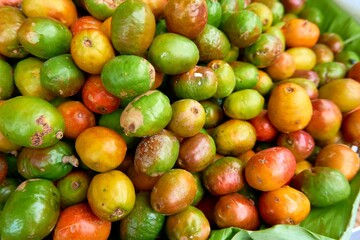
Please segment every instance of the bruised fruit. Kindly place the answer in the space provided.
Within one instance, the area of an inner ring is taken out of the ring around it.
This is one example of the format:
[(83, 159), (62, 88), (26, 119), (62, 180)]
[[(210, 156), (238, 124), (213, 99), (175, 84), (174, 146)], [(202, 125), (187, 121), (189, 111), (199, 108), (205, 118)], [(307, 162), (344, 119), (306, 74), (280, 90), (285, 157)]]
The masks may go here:
[(166, 125), (170, 122), (172, 115), (172, 110), (169, 98), (164, 94), (158, 90), (151, 90), (133, 99), (127, 106), (126, 106), (121, 115), (120, 120), (120, 126), (124, 129), (124, 133), (128, 136), (133, 137), (141, 137), (153, 135), (159, 132), (166, 127)]
[(45, 100), (37, 97), (23, 96), (19, 96), (10, 99), (0, 106), (0, 132), (13, 143), (24, 147), (41, 148), (50, 146), (58, 142), (63, 136), (65, 125), (64, 120), (60, 112), (55, 107)]

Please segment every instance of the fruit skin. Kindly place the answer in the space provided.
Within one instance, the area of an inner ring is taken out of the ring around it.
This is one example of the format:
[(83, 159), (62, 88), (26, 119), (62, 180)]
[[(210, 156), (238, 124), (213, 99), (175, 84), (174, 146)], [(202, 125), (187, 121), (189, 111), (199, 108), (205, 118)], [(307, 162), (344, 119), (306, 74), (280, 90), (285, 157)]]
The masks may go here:
[(290, 224), (295, 225), (299, 223), (306, 218), (309, 214), (311, 209), (311, 205), (309, 200), (304, 193), (292, 187), (286, 185), (282, 187), (273, 191), (263, 192), (259, 198), (258, 202), (259, 212), (262, 219), (267, 223), (272, 226), (278, 224)]
[(17, 165), (18, 172), (26, 179), (37, 178), (41, 178), (50, 180), (54, 181), (59, 179), (70, 173), (73, 168), (73, 166), (77, 167), (79, 163), (78, 159), (74, 155), (73, 151), (70, 145), (62, 141), (60, 141), (55, 144), (46, 148), (35, 149), (33, 148), (23, 148), (18, 156)]
[(150, 200), (151, 205), (153, 209), (162, 214), (166, 215), (170, 215), (178, 213), (184, 210), (191, 205), (195, 197), (197, 190), (197, 185), (195, 180), (192, 174), (186, 170), (178, 168), (173, 168), (161, 176), (151, 191)]
[(7, 201), (0, 216), (0, 233), (2, 238), (11, 240), (26, 239), (30, 238), (35, 239), (42, 239), (48, 235), (54, 228), (58, 219), (60, 211), (60, 198), (58, 190), (50, 180), (40, 179), (30, 179), (21, 183), (11, 195)]
[(105, 64), (101, 73), (101, 79), (104, 86), (106, 90), (115, 96), (121, 99), (128, 98), (133, 98), (150, 90), (154, 84), (155, 80), (155, 70), (153, 66), (149, 61), (144, 58), (134, 55), (120, 55), (110, 60)]
[(152, 208), (150, 202), (150, 192), (146, 191), (136, 193), (136, 198), (134, 207), (128, 216), (121, 220), (120, 225), (120, 233), (121, 239), (135, 239), (133, 240), (141, 239), (148, 240), (155, 239), (159, 235), (162, 228), (165, 222), (165, 216), (159, 213)]
[(315, 24), (311, 22), (304, 19), (299, 18), (295, 18), (286, 22), (284, 26), (283, 25), (283, 30), (286, 42), (286, 46), (290, 48), (295, 47), (307, 47), (311, 48), (312, 47), (316, 44), (318, 40), (320, 35), (320, 31), (319, 27)]
[(305, 89), (299, 85), (295, 83), (281, 83), (274, 88), (269, 98), (268, 103), (268, 116), (271, 122), (278, 130), (282, 132), (287, 133), (298, 130), (304, 129), (310, 121), (313, 111), (311, 101)]
[(8, 6), (2, 6), (0, 9), (1, 20), (0, 23), (0, 54), (1, 54), (7, 57), (14, 58), (22, 58), (28, 55), (28, 51), (24, 49), (19, 40), (17, 33), (20, 27), (24, 22), (26, 18), (21, 10), (17, 8)]
[(141, 95), (140, 95), (131, 101), (125, 108), (121, 115), (120, 120), (120, 124), (123, 128), (126, 135), (132, 137), (141, 137), (153, 135), (159, 132), (166, 127), (166, 125), (170, 122), (172, 115), (172, 109), (169, 98), (164, 94), (158, 90), (151, 90)]
[(345, 140), (350, 143), (357, 146), (360, 146), (360, 120), (359, 122), (360, 114), (360, 108), (356, 109), (345, 116), (342, 122), (341, 132)]
[(144, 56), (152, 41), (154, 37), (156, 28), (156, 24), (155, 17), (150, 8), (146, 3), (140, 0), (126, 0), (117, 7), (112, 15), (111, 28), (111, 38), (114, 48), (122, 54), (131, 54), (140, 56)]
[(12, 178), (8, 177), (1, 181), (0, 184), (0, 214), (6, 202), (10, 196), (21, 182), (16, 178)]
[(125, 1), (123, 0), (104, 1), (88, 0), (82, 0), (85, 8), (92, 16), (101, 21), (103, 21), (112, 16), (119, 5)]
[(85, 240), (89, 239), (98, 240), (105, 240), (109, 238), (111, 227), (111, 222), (104, 220), (99, 219), (92, 211), (87, 203), (81, 203), (69, 207), (63, 210), (60, 215), (58, 221), (54, 230), (53, 239), (56, 240), (72, 240), (70, 239)]
[(41, 148), (51, 146), (60, 140), (63, 136), (65, 125), (64, 120), (60, 112), (55, 107), (45, 100), (37, 97), (25, 96), (18, 96), (8, 100), (0, 106), (0, 130), (4, 135), (7, 138), (12, 142), (18, 145), (26, 147)]
[(258, 152), (249, 159), (245, 167), (245, 177), (248, 184), (252, 187), (258, 190), (265, 191), (271, 191), (279, 188), (288, 183), (295, 174), (296, 165), (296, 161), (294, 156), (290, 150), (284, 147), (275, 146), (262, 150)]
[(350, 192), (350, 185), (344, 174), (334, 168), (317, 166), (304, 170), (298, 174), (293, 178), (292, 183), (293, 187), (303, 192), (307, 196), (310, 201), (311, 205), (315, 207), (325, 207), (330, 206), (341, 201), (345, 199), (349, 196)]
[(166, 234), (169, 239), (188, 239), (205, 240), (209, 238), (211, 231), (209, 222), (202, 211), (193, 206), (189, 206), (188, 208), (181, 212), (167, 217), (165, 226), (165, 230)]
[(147, 54), (147, 58), (153, 65), (157, 70), (165, 74), (174, 75), (186, 72), (195, 67), (199, 60), (200, 56), (199, 51), (195, 43), (189, 39), (181, 35), (174, 33), (166, 33), (158, 35), (154, 38), (150, 46)]
[(118, 170), (111, 170), (106, 172), (97, 174), (93, 177), (91, 181), (88, 189), (87, 196), (88, 202), (93, 212), (101, 219), (113, 222), (117, 221), (122, 219), (130, 213), (134, 206), (136, 196), (134, 187), (130, 179), (122, 172)]
[[(47, 59), (58, 55), (67, 53), (70, 49), (72, 34), (69, 28), (64, 24), (54, 19), (47, 17), (29, 17), (23, 23), (18, 30), (18, 38), (24, 49), (33, 55), (40, 58)], [(53, 34), (49, 34), (50, 31)]]
[(252, 230), (257, 230), (260, 225), (260, 219), (258, 211), (253, 200), (250, 199), (244, 195), (237, 193), (229, 193), (231, 194), (224, 195), (219, 198), (216, 203), (213, 211), (214, 219), (218, 227), (222, 228), (231, 227), (238, 227), (243, 229)]
[(0, 74), (1, 72), (0, 87), (1, 91), (0, 92), (0, 100), (5, 100), (9, 98), (10, 98), (14, 91), (15, 85), (14, 83), (13, 70), (12, 66), (7, 62), (4, 60), (0, 59)]

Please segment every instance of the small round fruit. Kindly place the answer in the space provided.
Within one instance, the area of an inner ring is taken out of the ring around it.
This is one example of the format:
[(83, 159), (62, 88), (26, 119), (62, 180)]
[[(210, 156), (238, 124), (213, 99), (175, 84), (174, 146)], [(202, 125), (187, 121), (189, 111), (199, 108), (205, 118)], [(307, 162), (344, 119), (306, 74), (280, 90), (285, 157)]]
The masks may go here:
[(360, 108), (357, 108), (344, 117), (342, 124), (341, 131), (343, 136), (346, 141), (357, 146), (360, 146)]
[(316, 63), (316, 55), (314, 51), (310, 48), (306, 47), (291, 47), (293, 48), (289, 48), (284, 52), (286, 52), (292, 56), (295, 62), (296, 71), (297, 70), (311, 70), (315, 67)]
[(311, 209), (311, 205), (309, 200), (305, 194), (298, 190), (292, 187), (286, 185), (278, 189), (262, 193), (258, 201), (259, 211), (261, 217), (265, 222), (271, 226), (278, 224), (286, 224), (297, 225), (306, 218), (309, 214)]
[(295, 18), (286, 22), (283, 28), (285, 38), (286, 42), (286, 46), (290, 48), (293, 47), (306, 47), (310, 48), (314, 46), (317, 42), (319, 38), (320, 34), (320, 30), (318, 26), (315, 24), (311, 22), (304, 19), (299, 18)]
[(59, 218), (55, 227), (54, 231), (53, 240), (69, 240), (73, 239), (84, 240), (88, 239), (101, 240), (105, 240), (109, 237), (111, 228), (111, 222), (106, 220), (102, 220), (93, 213), (91, 209), (87, 203), (81, 203), (68, 207), (61, 212)]
[(271, 191), (279, 188), (288, 183), (295, 174), (296, 164), (296, 160), (294, 156), (290, 150), (284, 147), (280, 147), (276, 146), (265, 149), (258, 152), (250, 158), (245, 167), (245, 177), (248, 184), (252, 187), (258, 190), (265, 191)]
[(260, 217), (257, 209), (255, 205), (254, 201), (241, 194), (237, 193), (230, 193), (219, 198), (216, 203), (213, 212), (215, 222), (218, 227), (223, 228), (232, 227), (236, 227), (248, 230), (257, 230), (260, 225)]
[(93, 212), (101, 219), (106, 220), (112, 222), (120, 220), (127, 216), (131, 211), (134, 207), (135, 201), (136, 196), (134, 187), (130, 179), (122, 172), (118, 170), (111, 170), (106, 172), (96, 174), (92, 179), (89, 186), (87, 194), (87, 199), (90, 206)]
[(87, 129), (80, 133), (76, 139), (75, 145), (76, 151), (79, 156), (81, 160), (86, 166), (95, 171), (100, 172), (104, 172), (115, 169), (117, 167), (123, 162), (127, 149), (126, 143), (123, 139), (118, 133), (111, 129), (105, 127), (99, 126), (94, 126)]

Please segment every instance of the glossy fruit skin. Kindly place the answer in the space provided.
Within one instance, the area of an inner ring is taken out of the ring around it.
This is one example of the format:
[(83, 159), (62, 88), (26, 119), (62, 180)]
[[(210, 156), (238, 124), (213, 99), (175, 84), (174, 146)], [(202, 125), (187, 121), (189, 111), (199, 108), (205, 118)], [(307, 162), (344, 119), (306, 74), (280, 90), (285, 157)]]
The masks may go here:
[(293, 131), (295, 132), (286, 133), (282, 133), (277, 137), (276, 141), (278, 146), (282, 146), (287, 148), (292, 152), (295, 157), (296, 161), (302, 161), (306, 159), (310, 156), (313, 151), (315, 147), (315, 141), (313, 137), (307, 132), (304, 130)]
[(257, 116), (262, 110), (264, 106), (265, 100), (263, 96), (257, 91), (253, 89), (244, 89), (242, 90), (236, 91), (232, 93), (227, 97), (225, 99), (223, 103), (223, 108), (225, 115), (233, 119), (248, 120)]
[(222, 9), (221, 4), (219, 1), (215, 0), (206, 0), (207, 9), (208, 15), (208, 19), (207, 24), (213, 25), (214, 27), (219, 28), (221, 21), (222, 13)]
[(71, 55), (74, 61), (79, 68), (87, 73), (92, 74), (100, 74), (105, 64), (110, 60), (115, 57), (115, 51), (110, 40), (102, 30), (98, 29), (94, 29), (90, 28), (88, 29), (84, 29), (75, 34), (71, 41), (70, 50)]
[(337, 33), (333, 32), (325, 32), (321, 34), (318, 40), (318, 43), (322, 43), (327, 45), (333, 52), (335, 54), (339, 53), (340, 52), (344, 49), (344, 41), (342, 37)]
[[(182, 35), (190, 39), (197, 37), (204, 29), (206, 25), (208, 17), (207, 6), (205, 0), (185, 0), (183, 1), (169, 0), (165, 7), (164, 12), (164, 17), (166, 21), (166, 26), (169, 31), (175, 33)], [(196, 11), (193, 10), (196, 9)]]
[(312, 114), (313, 110), (310, 98), (304, 88), (294, 83), (283, 83), (276, 86), (271, 93), (268, 102), (268, 115), (271, 122), (279, 131), (286, 133), (298, 130), (305, 128), (311, 119)]
[(199, 33), (197, 37), (193, 39), (198, 48), (200, 53), (200, 57), (199, 61), (207, 63), (213, 60), (217, 60), (222, 59), (230, 52), (231, 45), (226, 35), (222, 31), (215, 27), (209, 24), (207, 24), (203, 30), (203, 31)]
[(146, 240), (155, 239), (159, 234), (164, 225), (165, 221), (165, 215), (161, 214), (156, 211), (151, 207), (150, 198), (150, 192), (144, 191), (136, 194), (136, 198), (134, 207), (132, 211), (125, 218), (121, 220), (120, 225), (120, 233), (121, 239), (142, 239)]
[(215, 73), (217, 77), (217, 89), (213, 97), (216, 98), (224, 98), (228, 96), (234, 91), (236, 83), (236, 80), (234, 71), (229, 63), (228, 63), (224, 60), (211, 60), (206, 66), (212, 69)]
[(220, 26), (220, 29), (227, 35), (229, 39), (231, 44), (235, 46), (240, 48), (244, 48), (249, 46), (257, 41), (261, 35), (262, 31), (262, 24), (260, 19), (254, 12), (247, 10), (240, 10), (228, 16)]
[(87, 172), (83, 170), (78, 169), (72, 171), (62, 178), (56, 182), (56, 187), (58, 188), (60, 195), (60, 206), (64, 209), (68, 207), (85, 201), (86, 199), (87, 191), (91, 180), (91, 176)]
[(104, 67), (101, 73), (101, 79), (104, 86), (106, 90), (115, 96), (121, 99), (128, 98), (133, 98), (150, 90), (154, 84), (155, 80), (155, 70), (152, 64), (147, 60), (145, 58), (134, 55), (119, 55), (112, 59), (107, 62)]
[(311, 205), (309, 200), (305, 194), (298, 190), (292, 187), (286, 185), (278, 189), (262, 193), (258, 200), (259, 212), (261, 217), (265, 222), (271, 226), (278, 224), (290, 224), (295, 225), (299, 223), (305, 219), (309, 214), (311, 209)]
[[(58, 21), (48, 17), (28, 17), (24, 22), (18, 30), (18, 38), (24, 49), (33, 55), (40, 58), (47, 59), (58, 55), (67, 53), (70, 49), (70, 45), (72, 37), (72, 34), (69, 28), (64, 24)], [(50, 31), (53, 34), (49, 34)]]
[(120, 120), (120, 124), (123, 128), (126, 135), (132, 137), (141, 137), (153, 135), (159, 132), (166, 127), (166, 125), (170, 122), (172, 115), (172, 110), (169, 98), (164, 94), (158, 90), (151, 90), (133, 99), (125, 108), (121, 115)]
[[(54, 228), (58, 219), (60, 211), (60, 198), (58, 190), (50, 180), (42, 179), (30, 179), (21, 183), (11, 195), (7, 201), (0, 216), (0, 231), (2, 238), (9, 239), (25, 239), (31, 237), (35, 239), (42, 239), (48, 235)], [(20, 224), (14, 226), (14, 222)]]
[(14, 192), (17, 187), (21, 182), (18, 179), (14, 178), (8, 178), (10, 177), (6, 178), (2, 181), (0, 181), (0, 214), (7, 200), (9, 199), (10, 195)]
[(236, 192), (240, 190), (244, 187), (245, 183), (244, 173), (245, 165), (240, 159), (233, 157), (223, 157), (217, 160), (211, 164), (203, 171), (202, 176), (203, 183), (206, 189), (212, 194), (217, 196), (224, 195), (231, 193)]
[(63, 23), (69, 27), (75, 22), (78, 16), (77, 11), (75, 4), (71, 1), (61, 0), (50, 1), (42, 0), (22, 0), (22, 10), (24, 14), (28, 17), (50, 17), (55, 19)]
[(341, 201), (345, 199), (349, 196), (350, 192), (350, 187), (349, 183), (344, 175), (339, 171), (335, 169), (328, 167), (323, 167), (319, 166), (306, 169), (301, 172), (293, 178), (292, 183), (293, 187), (303, 192), (307, 196), (310, 201), (311, 205), (315, 207), (325, 207), (330, 206)]
[(359, 62), (357, 63), (356, 63), (348, 70), (347, 75), (348, 78), (351, 78), (359, 82), (360, 82), (360, 62)]
[(310, 99), (310, 100), (317, 99), (319, 95), (319, 92), (317, 87), (315, 83), (305, 78), (286, 78), (288, 79), (284, 79), (278, 82), (277, 84), (286, 83), (295, 83), (299, 85), (304, 88), (307, 93), (307, 94)]
[(252, 64), (248, 62), (240, 61), (233, 61), (229, 63), (233, 69), (235, 75), (236, 83), (234, 90), (235, 91), (241, 90), (244, 89), (249, 89), (254, 87), (258, 81), (259, 74), (258, 70), (255, 65)]
[(320, 86), (319, 85), (320, 79), (318, 75), (315, 71), (311, 70), (295, 70), (295, 71), (291, 77), (294, 78), (304, 78), (309, 80), (315, 83), (316, 87)]
[(54, 230), (53, 239), (56, 240), (76, 239), (81, 240), (85, 240), (90, 238), (96, 240), (105, 240), (109, 238), (111, 227), (111, 221), (102, 220), (95, 215), (87, 203), (80, 203), (75, 205), (68, 207), (61, 212), (57, 223)]
[(258, 40), (250, 46), (246, 47), (244, 52), (245, 56), (249, 62), (253, 64), (258, 68), (263, 68), (271, 66), (280, 56), (283, 51), (283, 47), (281, 41), (276, 37), (268, 33), (262, 33)]
[(127, 0), (120, 4), (115, 10), (112, 16), (111, 27), (111, 38), (114, 48), (122, 54), (131, 54), (141, 56), (146, 56), (146, 51), (152, 43), (155, 33), (156, 26), (156, 22), (155, 17), (150, 8), (146, 3), (140, 0)]
[[(117, 167), (122, 163), (125, 157), (127, 151), (127, 147), (125, 142), (121, 136), (113, 130), (105, 127), (99, 126), (93, 126), (95, 127), (88, 128), (82, 132), (80, 134), (76, 139), (75, 144), (75, 149), (81, 160), (86, 166), (95, 171), (100, 172), (104, 172), (115, 169)], [(94, 141), (95, 138), (98, 141)]]
[[(350, 78), (344, 78), (340, 79), (336, 79), (324, 85), (319, 88), (319, 98), (323, 98), (331, 100), (337, 105), (342, 113), (348, 112), (360, 106), (360, 95), (356, 94), (360, 91), (360, 83)], [(334, 95), (334, 93), (335, 90), (338, 94)]]
[(184, 73), (175, 75), (171, 79), (171, 84), (177, 98), (182, 99), (193, 99), (198, 101), (208, 99), (214, 96), (217, 90), (218, 83), (217, 81), (217, 77), (215, 73), (211, 68), (204, 66), (197, 66)]
[(313, 69), (318, 75), (320, 79), (319, 86), (321, 86), (333, 80), (344, 78), (346, 75), (347, 70), (345, 64), (338, 62), (333, 61), (333, 62), (320, 63), (316, 65)]
[(0, 31), (1, 35), (0, 42), (0, 54), (1, 54), (7, 57), (14, 58), (22, 58), (28, 55), (28, 51), (24, 49), (19, 40), (17, 34), (18, 30), (25, 20), (26, 18), (20, 9), (13, 7), (8, 6), (4, 6), (0, 8), (0, 13), (2, 17), (1, 20)]
[(319, 166), (330, 167), (338, 170), (345, 175), (346, 179), (350, 181), (355, 177), (358, 172), (360, 168), (360, 161), (359, 157), (355, 151), (354, 151), (348, 146), (344, 144), (337, 143), (333, 143), (325, 146), (320, 150), (316, 158), (315, 162), (315, 166)]
[(17, 162), (17, 167), (19, 172), (25, 179), (38, 178), (48, 179), (53, 181), (61, 178), (68, 174), (73, 168), (73, 166), (77, 167), (79, 163), (78, 159), (74, 155), (74, 153), (70, 145), (62, 141), (60, 141), (55, 144), (46, 148), (35, 149), (33, 148), (23, 148), (19, 154)]
[(218, 125), (222, 120), (224, 116), (223, 110), (222, 109), (220, 105), (210, 100), (201, 100), (203, 101), (199, 101), (199, 102), (203, 107), (205, 111), (206, 116), (205, 123), (203, 127), (206, 129), (214, 127)]
[(359, 133), (360, 129), (359, 122), (360, 112), (359, 107), (344, 117), (342, 124), (341, 131), (343, 136), (346, 141), (357, 146), (360, 146), (360, 135)]
[(52, 57), (45, 61), (40, 70), (40, 82), (42, 86), (56, 96), (67, 97), (73, 96), (79, 92), (83, 86), (85, 82), (84, 75), (82, 71), (78, 68), (70, 54), (63, 54)]
[(60, 104), (57, 108), (61, 113), (65, 121), (65, 128), (64, 137), (72, 139), (76, 139), (79, 134), (87, 128), (92, 127), (96, 125), (95, 116), (89, 109), (87, 109), (85, 105), (80, 101), (70, 100)]
[(325, 44), (317, 43), (312, 48), (312, 49), (315, 53), (317, 58), (317, 64), (328, 62), (333, 62), (334, 60), (334, 54), (330, 48), (326, 45)]
[(284, 147), (275, 146), (262, 150), (258, 152), (250, 158), (245, 167), (245, 177), (248, 184), (252, 187), (258, 190), (265, 191), (269, 191), (277, 189), (288, 183), (295, 174), (296, 164), (296, 160), (294, 156), (290, 150)]
[(115, 0), (110, 2), (104, 1), (84, 0), (83, 1), (85, 9), (92, 15), (92, 16), (101, 21), (103, 21), (109, 17), (113, 15), (116, 9), (120, 4), (124, 2), (124, 0)]
[(211, 134), (216, 144), (217, 149), (217, 153), (224, 155), (236, 156), (251, 149), (255, 146), (256, 138), (256, 132), (254, 127), (248, 122), (244, 120), (230, 119), (215, 127), (215, 128)]
[(145, 173), (138, 171), (135, 170), (135, 168), (134, 164), (131, 163), (129, 167), (126, 170), (126, 175), (129, 177), (133, 184), (135, 189), (137, 192), (144, 191), (151, 191), (154, 186), (160, 177), (161, 175), (153, 177), (148, 175)]
[(293, 58), (295, 61), (296, 70), (311, 70), (315, 67), (316, 63), (316, 55), (314, 51), (310, 48), (306, 47), (294, 47), (286, 49), (286, 52), (290, 54)]
[(113, 222), (117, 221), (122, 219), (130, 213), (134, 206), (136, 196), (134, 187), (130, 179), (122, 172), (118, 170), (111, 170), (106, 172), (97, 174), (93, 177), (91, 181), (88, 189), (87, 196), (88, 202), (93, 212), (101, 219)]
[(190, 238), (199, 240), (203, 240), (207, 239), (210, 235), (211, 231), (209, 222), (205, 216), (202, 211), (193, 206), (189, 206), (188, 208), (181, 212), (167, 217), (165, 227), (166, 234), (169, 239), (175, 239)]
[(0, 59), (0, 72), (2, 76), (2, 77), (0, 80), (0, 87), (2, 90), (0, 93), (0, 100), (5, 100), (9, 98), (10, 98), (14, 91), (15, 83), (14, 85), (13, 69), (11, 65), (7, 62), (4, 60)]
[(19, 96), (10, 99), (0, 106), (0, 130), (4, 135), (7, 138), (15, 144), (26, 147), (41, 148), (50, 146), (62, 139), (65, 126), (63, 117), (57, 109), (45, 100), (37, 97), (23, 96)]
[(320, 31), (318, 26), (315, 24), (309, 21), (303, 19), (297, 18), (293, 19), (292, 19), (285, 24), (283, 28), (284, 33), (287, 47), (307, 47), (311, 48), (312, 47), (316, 44), (318, 40), (320, 35)]
[(342, 122), (343, 117), (341, 112), (338, 106), (331, 100), (320, 98), (312, 100), (313, 112), (311, 119), (305, 129), (309, 133), (310, 133), (315, 140), (324, 140), (329, 139), (336, 135), (340, 129)]
[(70, 29), (74, 37), (77, 33), (84, 29), (92, 28), (101, 30), (101, 25), (102, 27), (103, 22), (90, 15), (86, 15), (79, 17), (72, 25), (71, 23)]
[(88, 109), (94, 113), (103, 114), (107, 114), (115, 111), (120, 105), (121, 99), (108, 92), (104, 86), (101, 79), (100, 75), (90, 75), (86, 80), (81, 92), (82, 100), (84, 104)]
[(194, 136), (187, 138), (183, 139), (180, 144), (180, 148), (179, 155), (177, 159), (177, 165), (186, 170), (193, 173), (202, 171), (211, 164), (216, 153), (216, 148), (215, 143), (211, 136), (203, 133), (199, 133)]
[(272, 142), (278, 135), (278, 130), (273, 126), (268, 117), (267, 110), (268, 109), (263, 109), (257, 116), (253, 118), (248, 120), (253, 126), (255, 128), (256, 132), (257, 141)]
[(173, 168), (177, 160), (179, 154), (180, 146), (179, 141), (173, 133), (165, 129), (156, 134), (151, 136), (145, 137), (140, 141), (136, 148), (134, 158), (134, 166), (136, 171), (141, 172), (153, 177), (159, 176), (163, 174)]
[(153, 209), (158, 212), (165, 215), (170, 215), (178, 213), (184, 210), (191, 205), (194, 199), (196, 194), (197, 188), (196, 182), (192, 174), (186, 170), (178, 168), (173, 168), (161, 176), (153, 188), (151, 192), (150, 198), (150, 202)]
[(265, 70), (274, 81), (278, 81), (284, 79), (290, 78), (294, 73), (296, 69), (295, 62), (292, 56), (286, 52), (282, 52), (279, 57), (275, 60), (273, 64), (267, 67)]
[(147, 58), (153, 65), (157, 70), (165, 74), (174, 75), (186, 72), (195, 67), (200, 58), (199, 51), (195, 43), (189, 39), (181, 35), (174, 33), (165, 33), (156, 36), (153, 40), (148, 50)]
[(49, 101), (55, 98), (55, 95), (41, 85), (41, 81), (40, 74), (41, 68), (43, 65), (44, 61), (38, 58), (34, 57), (28, 57), (22, 60), (21, 60), (15, 65), (14, 72), (14, 78), (15, 84), (21, 95), (28, 96), (33, 96), (42, 98)]
[(220, 197), (215, 206), (213, 211), (214, 219), (218, 227), (222, 228), (231, 227), (237, 227), (248, 230), (257, 230), (260, 225), (260, 219), (258, 211), (255, 205), (254, 201), (241, 194), (237, 193), (229, 193), (231, 194), (224, 195)]

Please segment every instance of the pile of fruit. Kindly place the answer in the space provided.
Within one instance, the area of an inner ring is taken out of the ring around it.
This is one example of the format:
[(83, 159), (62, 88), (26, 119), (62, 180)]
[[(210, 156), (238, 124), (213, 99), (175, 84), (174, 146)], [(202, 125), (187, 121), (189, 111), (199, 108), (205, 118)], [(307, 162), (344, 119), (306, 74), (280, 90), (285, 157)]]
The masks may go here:
[[(354, 223), (354, 211), (359, 203), (360, 175), (360, 160), (357, 152), (360, 145), (360, 45), (356, 37), (350, 39), (334, 31), (325, 30), (326, 12), (304, 0), (70, 0), (1, 0), (0, 5), (0, 239), (18, 239), (232, 239), (340, 239)], [(334, 222), (334, 226), (326, 226), (324, 222)]]

